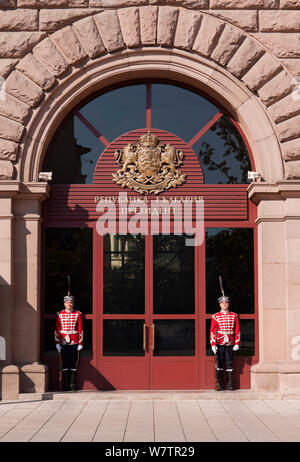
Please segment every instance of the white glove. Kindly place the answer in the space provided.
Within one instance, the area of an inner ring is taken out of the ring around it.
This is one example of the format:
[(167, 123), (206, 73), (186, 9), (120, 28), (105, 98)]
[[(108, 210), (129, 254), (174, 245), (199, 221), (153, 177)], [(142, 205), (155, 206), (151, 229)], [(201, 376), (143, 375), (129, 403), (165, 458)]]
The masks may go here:
[(239, 345), (235, 345), (234, 344), (233, 351), (238, 351), (239, 349)]
[(78, 345), (77, 351), (79, 351), (83, 349), (83, 345)]
[(217, 346), (212, 346), (211, 348), (214, 354), (216, 354), (217, 350)]
[(61, 353), (61, 350), (62, 348), (60, 344), (56, 344), (56, 348), (59, 354)]

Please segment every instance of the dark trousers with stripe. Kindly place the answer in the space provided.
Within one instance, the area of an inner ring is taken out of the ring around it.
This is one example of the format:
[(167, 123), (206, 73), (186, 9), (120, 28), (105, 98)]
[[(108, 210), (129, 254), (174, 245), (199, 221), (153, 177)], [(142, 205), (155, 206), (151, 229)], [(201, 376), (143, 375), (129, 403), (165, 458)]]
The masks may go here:
[(216, 354), (217, 362), (217, 369), (224, 369), (224, 364), (225, 366), (227, 371), (233, 370), (233, 360), (234, 358), (233, 345), (217, 345), (217, 350)]
[(73, 345), (61, 345), (62, 347), (61, 354), (62, 366), (62, 370), (71, 370), (76, 371), (77, 369), (77, 362), (78, 364), (79, 354), (77, 349), (79, 345), (75, 344)]

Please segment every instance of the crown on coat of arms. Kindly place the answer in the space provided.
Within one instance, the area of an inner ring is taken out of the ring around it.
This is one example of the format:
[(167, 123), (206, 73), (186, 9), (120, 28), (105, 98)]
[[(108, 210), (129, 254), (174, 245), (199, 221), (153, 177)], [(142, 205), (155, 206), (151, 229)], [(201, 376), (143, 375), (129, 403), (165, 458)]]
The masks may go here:
[(148, 131), (148, 133), (144, 135), (141, 136), (139, 140), (139, 144), (142, 146), (146, 145), (147, 146), (151, 146), (156, 147), (159, 143), (159, 141), (157, 137)]

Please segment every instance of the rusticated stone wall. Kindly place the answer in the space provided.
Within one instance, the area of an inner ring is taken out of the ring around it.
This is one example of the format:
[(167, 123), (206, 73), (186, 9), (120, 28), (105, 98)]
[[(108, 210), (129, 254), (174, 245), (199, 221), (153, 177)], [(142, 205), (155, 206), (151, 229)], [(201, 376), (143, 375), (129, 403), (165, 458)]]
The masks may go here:
[(300, 73), (300, 0), (0, 0), (0, 75), (4, 80), (3, 90), (0, 94), (0, 180), (16, 178), (13, 166), (24, 156), (23, 147), (27, 126), (43, 101), (64, 78), (65, 74), (73, 67), (122, 50), (148, 47), (184, 49), (194, 55), (200, 55), (222, 67), (246, 86), (262, 104), (276, 132), (281, 149), (286, 179), (300, 178), (300, 89), (298, 98), (295, 90), (297, 77)]

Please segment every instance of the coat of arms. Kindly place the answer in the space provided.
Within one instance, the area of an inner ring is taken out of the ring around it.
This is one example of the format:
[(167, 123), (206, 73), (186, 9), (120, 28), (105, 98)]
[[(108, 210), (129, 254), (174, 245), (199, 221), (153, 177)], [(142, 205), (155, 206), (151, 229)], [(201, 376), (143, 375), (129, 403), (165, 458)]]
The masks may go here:
[(167, 189), (180, 185), (185, 182), (185, 177), (177, 167), (181, 165), (184, 156), (182, 150), (176, 149), (169, 144), (162, 143), (156, 136), (149, 132), (140, 137), (138, 142), (134, 144), (129, 144), (123, 148), (115, 151), (116, 163), (122, 167), (113, 175), (113, 181), (120, 185), (134, 190), (142, 194), (157, 194)]

